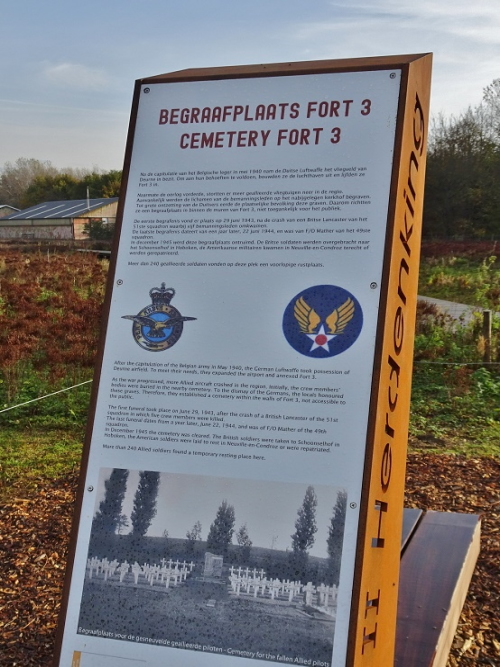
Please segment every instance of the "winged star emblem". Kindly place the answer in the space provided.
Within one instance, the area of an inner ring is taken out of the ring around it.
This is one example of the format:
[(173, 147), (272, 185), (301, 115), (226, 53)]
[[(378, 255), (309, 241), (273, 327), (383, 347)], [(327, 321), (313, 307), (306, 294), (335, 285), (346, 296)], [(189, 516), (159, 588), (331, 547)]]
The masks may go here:
[[(325, 323), (321, 323), (321, 318), (313, 308), (307, 304), (302, 296), (296, 300), (293, 311), (295, 319), (297, 320), (300, 330), (303, 333), (313, 341), (310, 352), (320, 347), (329, 352), (329, 342), (338, 335), (342, 334), (348, 324), (353, 318), (355, 311), (355, 304), (351, 298), (347, 298), (346, 301), (328, 315), (325, 319)], [(326, 324), (327, 330), (324, 329)]]

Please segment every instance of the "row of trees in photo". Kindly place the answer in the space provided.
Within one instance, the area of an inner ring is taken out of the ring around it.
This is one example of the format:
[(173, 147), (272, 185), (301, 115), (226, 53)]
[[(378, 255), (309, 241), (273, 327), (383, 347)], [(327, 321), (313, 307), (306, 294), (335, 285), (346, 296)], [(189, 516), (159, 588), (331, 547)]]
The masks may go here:
[[(157, 512), (157, 498), (161, 473), (153, 471), (141, 471), (133, 502), (129, 525), (128, 517), (121, 512), (127, 487), (129, 471), (124, 469), (114, 469), (105, 483), (105, 493), (94, 518), (92, 542), (96, 545), (102, 540), (121, 533), (125, 529), (130, 528), (128, 535), (133, 543), (144, 546), (148, 530)], [(236, 519), (234, 507), (223, 499), (209, 528), (206, 542), (202, 543), (202, 524), (198, 520), (185, 534), (184, 549), (186, 558), (196, 558), (208, 551), (240, 565), (251, 565), (253, 544), (245, 522), (236, 531)], [(317, 498), (314, 487), (308, 486), (295, 523), (295, 531), (291, 536), (291, 548), (286, 555), (286, 559), (267, 557), (265, 567), (268, 576), (303, 580), (312, 578), (317, 567), (309, 562), (309, 552), (314, 544), (317, 530), (316, 516)], [(339, 579), (347, 497), (346, 491), (339, 491), (330, 522), (327, 543), (328, 562), (325, 574), (330, 583), (338, 584)], [(167, 541), (169, 536), (165, 529), (163, 536)]]
[[(491, 239), (500, 235), (500, 79), (495, 79), (483, 92), (483, 98), (480, 104), (468, 108), (457, 116), (439, 115), (430, 125), (423, 231), (426, 238)], [(50, 162), (21, 158), (14, 163), (6, 163), (0, 173), (0, 203), (23, 208), (46, 201), (86, 198), (87, 187), (91, 198), (119, 196), (121, 172), (117, 170), (103, 173), (98, 170), (57, 169)]]
[[(105, 495), (94, 518), (93, 529), (97, 534), (108, 533), (119, 533), (129, 525), (126, 515), (122, 514), (122, 507), (125, 496), (129, 472), (128, 470), (114, 468), (110, 476), (105, 482)], [(134, 497), (133, 508), (130, 518), (132, 525), (131, 533), (135, 536), (144, 537), (157, 511), (157, 497), (160, 480), (160, 473), (155, 471), (141, 471), (139, 475), (139, 483)]]

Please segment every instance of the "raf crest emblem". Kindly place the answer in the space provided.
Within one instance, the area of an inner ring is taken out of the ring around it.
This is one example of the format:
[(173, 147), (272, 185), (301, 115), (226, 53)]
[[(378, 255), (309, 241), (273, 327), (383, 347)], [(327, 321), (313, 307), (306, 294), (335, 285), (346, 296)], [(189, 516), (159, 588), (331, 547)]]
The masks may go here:
[(152, 288), (149, 293), (152, 303), (144, 308), (136, 315), (126, 315), (121, 317), (133, 321), (132, 331), (134, 340), (143, 348), (150, 351), (162, 351), (171, 347), (178, 341), (182, 334), (184, 322), (197, 319), (193, 317), (182, 316), (178, 310), (169, 303), (175, 294), (174, 288), (166, 288), (163, 282), (160, 288)]
[(307, 356), (315, 358), (323, 358), (337, 355), (349, 348), (356, 340), (361, 330), (363, 321), (361, 308), (354, 296), (344, 289), (333, 285), (319, 285), (305, 290), (293, 298), (286, 308), (283, 319), (283, 329), (286, 340), (297, 351)]

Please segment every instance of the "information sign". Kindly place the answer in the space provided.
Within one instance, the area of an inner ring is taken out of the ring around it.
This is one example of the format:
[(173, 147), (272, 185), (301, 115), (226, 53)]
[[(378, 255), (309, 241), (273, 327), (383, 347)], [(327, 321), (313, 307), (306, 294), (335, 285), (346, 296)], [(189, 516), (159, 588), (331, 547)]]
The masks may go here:
[(394, 641), (402, 499), (430, 74), (430, 55), (185, 71), (137, 82), (118, 219), (118, 239), (109, 282), (105, 326), (83, 467), (79, 505), (56, 664), (77, 666), (178, 665), (239, 665), (242, 659), (313, 666), (390, 665)]

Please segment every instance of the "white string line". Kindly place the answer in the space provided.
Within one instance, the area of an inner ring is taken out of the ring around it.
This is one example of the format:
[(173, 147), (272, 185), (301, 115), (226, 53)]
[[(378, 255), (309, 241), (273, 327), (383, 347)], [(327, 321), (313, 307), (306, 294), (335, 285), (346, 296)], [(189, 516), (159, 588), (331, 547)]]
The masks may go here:
[[(0, 414), (44, 399), (70, 390), (92, 382), (94, 380), (89, 380), (45, 395), (4, 409), (0, 410)], [(500, 365), (500, 362), (436, 362), (419, 360), (414, 362), (414, 364), (418, 364), (449, 365), (459, 366), (476, 365), (482, 366), (489, 365), (493, 366)]]
[(48, 397), (56, 395), (60, 393), (68, 391), (74, 388), (76, 388), (92, 382), (94, 380), (89, 380), (78, 384), (62, 389), (28, 401), (0, 410), (0, 414), (1, 413), (14, 409), (18, 407), (24, 406), (34, 402), (42, 400)]

